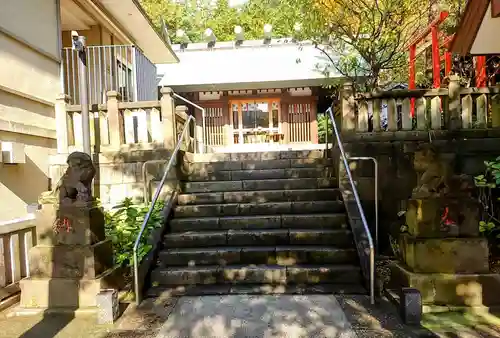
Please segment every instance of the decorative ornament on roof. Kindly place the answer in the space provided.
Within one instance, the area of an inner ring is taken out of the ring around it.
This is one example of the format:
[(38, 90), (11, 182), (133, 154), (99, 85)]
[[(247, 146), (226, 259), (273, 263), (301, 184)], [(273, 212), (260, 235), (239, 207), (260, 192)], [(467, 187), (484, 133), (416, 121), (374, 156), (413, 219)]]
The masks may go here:
[(208, 48), (213, 48), (215, 45), (216, 41), (216, 37), (212, 29), (208, 28), (204, 31), (204, 38), (205, 40), (208, 44)]
[(267, 45), (268, 44), (271, 42), (272, 36), (272, 28), (273, 28), (271, 24), (265, 24), (263, 29), (264, 31), (264, 41)]
[(238, 46), (242, 44), (245, 39), (244, 38), (244, 31), (243, 27), (239, 26), (235, 26), (234, 29), (236, 45)]

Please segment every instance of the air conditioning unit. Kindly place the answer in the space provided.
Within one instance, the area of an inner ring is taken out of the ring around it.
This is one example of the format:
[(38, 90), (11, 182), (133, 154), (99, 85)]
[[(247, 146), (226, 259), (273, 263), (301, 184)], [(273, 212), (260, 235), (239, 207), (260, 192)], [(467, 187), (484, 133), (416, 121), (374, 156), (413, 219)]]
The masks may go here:
[(1, 158), (4, 164), (22, 164), (26, 163), (25, 145), (21, 143), (7, 142), (0, 142)]

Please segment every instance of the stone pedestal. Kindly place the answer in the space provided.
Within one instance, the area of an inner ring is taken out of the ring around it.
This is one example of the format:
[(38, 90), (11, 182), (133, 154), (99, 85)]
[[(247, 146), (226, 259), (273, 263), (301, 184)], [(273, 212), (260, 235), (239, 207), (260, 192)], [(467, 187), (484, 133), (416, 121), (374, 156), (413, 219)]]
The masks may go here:
[(21, 292), (21, 308), (30, 309), (62, 309), (66, 310), (93, 307), (97, 306), (97, 294), (103, 289), (108, 288), (108, 277), (112, 276), (113, 266), (113, 254), (111, 242), (105, 239), (104, 230), (104, 215), (101, 209), (90, 203), (75, 202), (74, 204), (58, 206), (51, 204), (44, 204), (37, 214), (36, 222), (37, 240), (37, 245), (30, 250), (29, 259), (30, 277), (20, 282)]
[(489, 273), (489, 252), (487, 239), (479, 237), (479, 207), (473, 199), (461, 198), (428, 198), (409, 200), (406, 218), (408, 233), (400, 236), (399, 242), (401, 261), (392, 265), (390, 288), (412, 287), (419, 290), (424, 304), (463, 306), (500, 305), (500, 299), (500, 275)]

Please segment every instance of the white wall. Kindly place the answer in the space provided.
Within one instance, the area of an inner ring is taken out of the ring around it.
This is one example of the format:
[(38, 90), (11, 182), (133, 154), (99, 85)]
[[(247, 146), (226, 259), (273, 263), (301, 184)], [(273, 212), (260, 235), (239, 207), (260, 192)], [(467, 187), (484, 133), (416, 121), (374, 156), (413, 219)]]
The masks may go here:
[(0, 221), (26, 216), (26, 204), (36, 203), (40, 193), (48, 189), (48, 181), (49, 155), (55, 152), (56, 145), (55, 136), (54, 105), (55, 100), (60, 91), (58, 37), (55, 0), (0, 0), (0, 142), (16, 142), (25, 144), (25, 164), (0, 164)]
[(491, 4), (490, 4), (481, 24), (481, 25), (471, 49), (470, 53), (475, 55), (492, 54), (500, 54), (500, 39), (498, 36), (500, 33), (500, 17), (494, 18), (491, 17)]

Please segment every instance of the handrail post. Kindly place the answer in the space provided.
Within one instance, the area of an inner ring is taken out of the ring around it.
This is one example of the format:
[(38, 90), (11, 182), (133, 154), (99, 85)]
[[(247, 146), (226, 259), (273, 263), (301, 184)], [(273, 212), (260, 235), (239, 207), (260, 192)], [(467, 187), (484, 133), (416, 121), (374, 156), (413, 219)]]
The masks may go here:
[(108, 124), (108, 128), (110, 135), (109, 143), (111, 147), (115, 149), (119, 149), (124, 140), (124, 130), (123, 119), (118, 106), (118, 101), (120, 98), (120, 94), (116, 91), (108, 91), (106, 95), (107, 95), (107, 104)]
[[(353, 85), (349, 82), (345, 82), (341, 91), (342, 111), (342, 120), (341, 127), (342, 131), (354, 131), (356, 127), (355, 101), (353, 95)], [(333, 120), (332, 123), (336, 123)]]
[(160, 101), (162, 121), (162, 126), (164, 135), (164, 147), (167, 149), (173, 149), (175, 145), (176, 130), (175, 125), (175, 105), (173, 97), (173, 92), (171, 88), (167, 87), (162, 87), (160, 91), (162, 95)]

